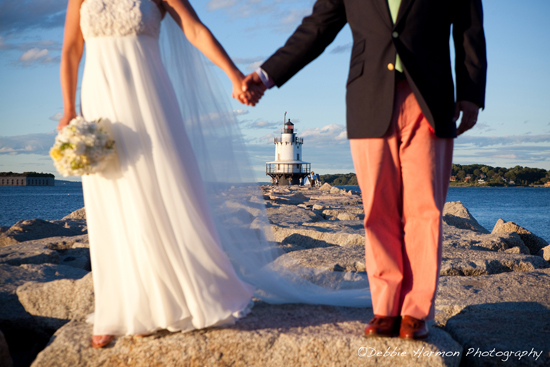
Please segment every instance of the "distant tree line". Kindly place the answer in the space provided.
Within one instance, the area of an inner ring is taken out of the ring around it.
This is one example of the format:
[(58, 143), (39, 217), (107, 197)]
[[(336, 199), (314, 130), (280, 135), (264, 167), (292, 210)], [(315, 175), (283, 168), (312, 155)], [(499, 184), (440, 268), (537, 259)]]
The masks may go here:
[(543, 185), (550, 180), (550, 172), (543, 169), (516, 166), (512, 168), (495, 167), (479, 164), (465, 165), (453, 164), (451, 176), (451, 184), (460, 185), (468, 184), (473, 185), (502, 186), (518, 186)]
[(26, 172), (22, 173), (6, 172), (0, 172), (0, 177), (6, 177), (10, 176), (15, 177), (49, 177), (54, 178), (56, 177), (52, 174), (48, 173)]
[[(512, 168), (494, 167), (486, 165), (478, 164), (467, 165), (453, 164), (450, 180), (452, 186), (518, 186), (543, 185), (550, 181), (550, 171), (542, 169), (517, 166)], [(334, 186), (358, 186), (356, 175), (352, 173), (346, 174), (332, 174), (320, 175), (321, 183), (328, 183)]]
[(320, 179), (321, 183), (328, 183), (333, 186), (358, 186), (357, 179), (355, 173), (350, 173), (346, 174), (332, 174), (320, 175)]

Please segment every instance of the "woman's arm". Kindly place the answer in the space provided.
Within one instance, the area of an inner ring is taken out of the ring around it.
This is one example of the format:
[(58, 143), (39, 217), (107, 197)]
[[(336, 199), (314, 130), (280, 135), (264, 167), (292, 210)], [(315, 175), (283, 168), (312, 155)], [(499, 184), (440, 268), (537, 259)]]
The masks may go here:
[(230, 58), (224, 49), (210, 31), (200, 20), (188, 0), (163, 0), (163, 5), (168, 12), (182, 29), (185, 35), (192, 45), (198, 49), (210, 60), (224, 71), (231, 81), (233, 85), (233, 92), (232, 96), (241, 102), (251, 105), (255, 105), (263, 93), (260, 89), (256, 90), (249, 90), (250, 94), (250, 99), (245, 99), (242, 90), (242, 83), (244, 76)]
[(80, 8), (83, 0), (69, 0), (67, 10), (65, 25), (63, 46), (61, 56), (60, 76), (61, 82), (61, 87), (63, 96), (64, 114), (60, 120), (57, 129), (60, 130), (70, 122), (76, 115), (76, 109), (75, 104), (77, 85), (79, 64), (82, 57), (84, 46), (84, 39), (80, 27)]

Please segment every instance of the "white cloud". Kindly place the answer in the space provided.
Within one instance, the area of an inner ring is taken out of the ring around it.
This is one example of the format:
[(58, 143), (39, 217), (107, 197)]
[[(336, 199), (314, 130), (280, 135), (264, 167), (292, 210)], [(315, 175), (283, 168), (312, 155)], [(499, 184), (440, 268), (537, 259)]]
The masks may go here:
[(47, 64), (59, 62), (60, 58), (59, 56), (52, 57), (47, 49), (32, 48), (21, 55), (17, 63), (17, 64), (25, 66), (29, 66), (36, 63)]
[(234, 115), (236, 116), (245, 115), (249, 113), (249, 111), (248, 110), (240, 109), (238, 110), (233, 110)]
[(56, 0), (23, 0), (13, 1), (5, 0), (0, 2), (0, 33), (4, 34), (27, 29), (38, 28), (47, 29), (51, 28), (62, 27), (64, 23), (66, 7), (67, 5), (66, 1)]
[(550, 134), (530, 135), (500, 136), (477, 136), (467, 135), (457, 138), (455, 145), (469, 145), (477, 147), (483, 147), (500, 145), (507, 146), (521, 144), (539, 144), (550, 143)]
[(8, 154), (12, 155), (23, 154), (33, 154), (46, 155), (49, 153), (49, 149), (53, 146), (56, 134), (54, 131), (50, 133), (42, 133), (13, 136), (0, 136), (0, 154)]
[(331, 54), (335, 54), (347, 52), (351, 50), (352, 48), (352, 43), (348, 43), (346, 44), (337, 46), (330, 51)]
[(252, 71), (256, 70), (263, 62), (265, 59), (265, 57), (249, 57), (247, 58), (234, 58), (233, 61), (237, 64), (246, 65), (246, 69)]
[(236, 0), (209, 0), (206, 6), (209, 11), (213, 11), (221, 9), (225, 9), (230, 8), (236, 5), (239, 2)]
[(334, 124), (330, 124), (319, 128), (309, 128), (301, 131), (299, 134), (300, 137), (304, 138), (304, 145), (308, 145), (315, 146), (325, 146), (336, 145), (344, 143), (347, 143), (347, 136), (346, 127), (342, 125)]
[(58, 121), (62, 118), (64, 114), (61, 112), (57, 112), (57, 113), (50, 117), (49, 118), (49, 119), (54, 121)]
[[(247, 128), (261, 129), (272, 129), (277, 127), (282, 126), (280, 122), (270, 122), (263, 120), (256, 120), (256, 121), (248, 125), (247, 124)], [(262, 139), (261, 137), (260, 140)]]

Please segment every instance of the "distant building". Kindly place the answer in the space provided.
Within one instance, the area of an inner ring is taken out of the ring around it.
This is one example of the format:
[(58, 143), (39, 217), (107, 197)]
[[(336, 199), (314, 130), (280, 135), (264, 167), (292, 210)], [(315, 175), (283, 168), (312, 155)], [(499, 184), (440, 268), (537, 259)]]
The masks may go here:
[(550, 187), (550, 181), (547, 181), (544, 185), (544, 187)]
[(266, 162), (266, 175), (268, 175), (273, 179), (277, 179), (279, 185), (299, 185), (300, 179), (305, 177), (311, 173), (311, 163), (302, 161), (303, 156), (302, 151), (303, 139), (297, 137), (294, 128), (294, 124), (289, 120), (284, 125), (281, 137), (274, 138), (275, 150), (275, 161)]
[(478, 179), (478, 184), (486, 184), (486, 181), (483, 179)]
[(8, 173), (0, 173), (0, 186), (55, 186), (55, 179), (54, 175), (50, 174), (39, 174), (35, 173), (23, 174), (14, 174)]
[(455, 182), (457, 180), (456, 176), (450, 176), (450, 182)]

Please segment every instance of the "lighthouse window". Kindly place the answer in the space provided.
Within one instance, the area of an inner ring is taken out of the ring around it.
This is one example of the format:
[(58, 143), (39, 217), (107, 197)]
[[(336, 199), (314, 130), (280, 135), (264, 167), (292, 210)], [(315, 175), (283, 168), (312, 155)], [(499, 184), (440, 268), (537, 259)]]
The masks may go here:
[(298, 152), (297, 156), (297, 160), (300, 160), (300, 156)]

